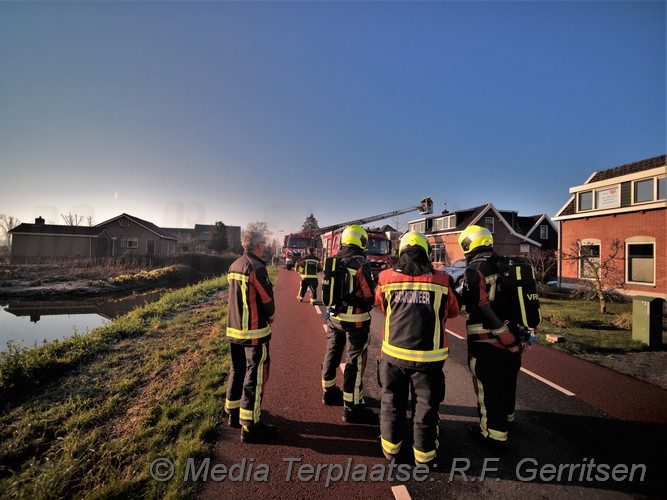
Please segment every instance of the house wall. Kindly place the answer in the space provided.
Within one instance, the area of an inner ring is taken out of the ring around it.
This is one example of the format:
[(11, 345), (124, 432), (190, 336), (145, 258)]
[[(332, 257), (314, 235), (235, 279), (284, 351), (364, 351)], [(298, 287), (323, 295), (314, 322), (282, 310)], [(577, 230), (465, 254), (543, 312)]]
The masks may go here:
[(12, 262), (33, 261), (42, 258), (49, 258), (96, 257), (99, 247), (97, 243), (91, 243), (91, 237), (58, 236), (54, 235), (30, 235), (18, 233), (13, 235), (11, 256)]
[(531, 233), (526, 236), (531, 239), (541, 244), (542, 246), (540, 250), (558, 250), (558, 231), (551, 226), (547, 224), (549, 228), (548, 229), (548, 235), (547, 239), (540, 239), (539, 226)]
[[(667, 298), (667, 230), (667, 210), (662, 209), (575, 219), (561, 221), (562, 253), (569, 253), (578, 240), (591, 238), (600, 240), (601, 254), (603, 258), (608, 253), (613, 240), (618, 239), (621, 244), (619, 258), (625, 259), (625, 241), (630, 238), (640, 236), (651, 238), (655, 240), (655, 285), (625, 284), (626, 292), (631, 295), (643, 295)], [(578, 278), (578, 261), (563, 259), (561, 263), (561, 274), (564, 284), (575, 283)], [(626, 270), (626, 266), (624, 262), (624, 277)]]
[[(494, 228), (494, 250), (500, 255), (512, 256), (520, 254), (520, 247), (525, 242), (512, 235), (500, 221), (496, 220)], [(447, 257), (447, 262), (434, 262), (434, 266), (448, 266), (455, 261), (465, 257), (458, 243), (458, 238), (461, 233), (450, 233), (446, 234), (432, 234), (427, 236), (431, 245), (438, 244), (444, 244)], [(530, 252), (538, 250), (534, 245), (530, 245)]]
[[(132, 221), (129, 226), (121, 226), (118, 220), (114, 220), (103, 226), (116, 239), (114, 243), (114, 255), (119, 256), (124, 254), (137, 255), (146, 255), (148, 252), (148, 242), (152, 240), (155, 246), (153, 254), (157, 256), (165, 256), (175, 252), (176, 240), (167, 240), (162, 238), (153, 232)], [(138, 248), (122, 248), (122, 238), (138, 238)]]

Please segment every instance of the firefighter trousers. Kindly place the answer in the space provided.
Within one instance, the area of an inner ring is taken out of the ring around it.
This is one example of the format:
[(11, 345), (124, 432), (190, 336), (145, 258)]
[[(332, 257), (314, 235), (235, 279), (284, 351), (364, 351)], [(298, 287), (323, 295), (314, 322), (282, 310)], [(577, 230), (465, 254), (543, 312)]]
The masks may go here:
[(226, 398), (225, 411), (230, 414), (239, 411), (240, 424), (247, 426), (253, 425), (259, 421), (261, 413), (260, 408), (264, 385), (268, 381), (270, 361), (268, 341), (256, 346), (247, 346), (230, 342), (230, 353), (231, 359)]
[(336, 371), (341, 362), (345, 349), (346, 353), (345, 366), (343, 376), (343, 398), (345, 406), (350, 408), (363, 403), (363, 376), (366, 366), (368, 346), (370, 342), (370, 325), (348, 331), (334, 328), (329, 324), (327, 336), (327, 348), (322, 368), (322, 387), (324, 391), (332, 389), (336, 384)]
[(380, 364), (380, 380), (382, 389), (380, 428), (383, 453), (389, 458), (398, 454), (404, 439), (407, 406), (410, 392), (415, 399), (412, 404), (413, 412), (413, 449), (415, 461), (419, 463), (429, 463), (435, 459), (438, 447), (439, 419), (439, 406), (445, 397), (445, 378), (442, 364), (434, 363), (433, 369), (421, 370), (400, 367), (383, 359)]
[(303, 278), (300, 285), (299, 297), (302, 299), (305, 298), (305, 294), (309, 288), (311, 292), (311, 300), (317, 300), (317, 296), (318, 280), (317, 278)]
[(473, 376), (474, 387), (478, 398), (478, 413), (480, 417), (480, 430), (483, 437), (503, 442), (508, 440), (509, 421), (513, 420), (515, 407), (517, 376), (521, 366), (521, 354), (498, 348), (488, 343), (478, 342), (469, 343), (468, 361), (470, 370)]

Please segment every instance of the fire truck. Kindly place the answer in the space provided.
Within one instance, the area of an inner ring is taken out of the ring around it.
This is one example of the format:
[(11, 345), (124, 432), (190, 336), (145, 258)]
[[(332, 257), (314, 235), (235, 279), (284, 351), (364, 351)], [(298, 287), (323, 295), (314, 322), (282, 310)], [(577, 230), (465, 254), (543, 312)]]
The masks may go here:
[[(433, 209), (433, 203), (430, 197), (425, 197), (419, 205), (405, 208), (324, 227), (316, 231), (303, 232), (286, 235), (284, 245), (286, 269), (291, 269), (300, 258), (306, 255), (311, 247), (322, 259), (335, 255), (340, 249), (340, 238), (345, 227), (354, 224), (362, 225), (415, 211), (423, 215), (431, 214)], [(391, 254), (391, 243), (388, 236), (380, 231), (368, 231), (369, 240), (365, 252), (367, 259), (370, 263), (375, 278), (383, 270), (390, 266)]]
[(307, 231), (286, 235), (284, 241), (283, 249), (285, 260), (285, 265), (288, 270), (293, 268), (295, 263), (304, 256), (308, 254), (309, 250), (312, 249), (317, 253), (317, 249), (321, 246), (320, 239), (321, 230), (316, 231)]
[[(379, 273), (383, 270), (391, 266), (391, 252), (392, 254), (391, 242), (387, 234), (377, 230), (367, 230), (368, 236), (368, 242), (364, 253), (371, 266), (373, 278), (377, 280)], [(340, 241), (344, 228), (340, 228), (333, 231), (330, 231), (322, 235), (323, 246), (322, 251), (322, 257), (324, 258), (336, 255), (339, 251), (341, 247)]]

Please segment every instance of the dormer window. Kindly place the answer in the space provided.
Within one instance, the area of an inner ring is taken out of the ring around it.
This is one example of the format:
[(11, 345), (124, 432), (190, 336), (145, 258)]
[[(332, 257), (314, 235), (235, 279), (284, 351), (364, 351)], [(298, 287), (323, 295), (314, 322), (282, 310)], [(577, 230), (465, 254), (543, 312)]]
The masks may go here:
[(665, 199), (665, 177), (656, 178), (644, 179), (633, 182), (633, 203), (645, 203)]
[(594, 209), (599, 210), (617, 208), (620, 206), (620, 188), (617, 184), (603, 189), (597, 189), (578, 193), (577, 200), (579, 212), (594, 210)]
[(634, 187), (633, 191), (634, 197), (634, 203), (638, 203), (647, 202), (653, 201), (654, 197), (653, 187), (654, 179), (645, 179), (634, 183)]
[(587, 192), (582, 192), (578, 194), (578, 211), (588, 211), (593, 209), (593, 191), (585, 191)]

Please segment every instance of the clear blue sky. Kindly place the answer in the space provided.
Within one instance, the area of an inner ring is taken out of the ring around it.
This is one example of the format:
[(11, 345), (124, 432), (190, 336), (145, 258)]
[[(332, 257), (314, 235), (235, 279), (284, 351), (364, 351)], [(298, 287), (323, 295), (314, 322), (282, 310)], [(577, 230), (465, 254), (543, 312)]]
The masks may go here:
[(665, 1), (325, 2), (121, 2), (98, 2), (0, 2), (0, 212), (28, 222), (41, 215), (49, 222), (62, 223), (60, 214), (75, 213), (102, 222), (125, 212), (166, 227), (189, 227), (217, 222), (245, 227), (249, 222), (264, 221), (278, 234), (298, 230), (311, 211), (321, 226), (416, 205), (424, 195), (432, 196), (437, 211), (467, 208), (491, 202), (498, 208), (554, 216), (569, 198), (568, 187), (583, 183), (592, 172), (666, 153), (665, 78), (666, 68)]

